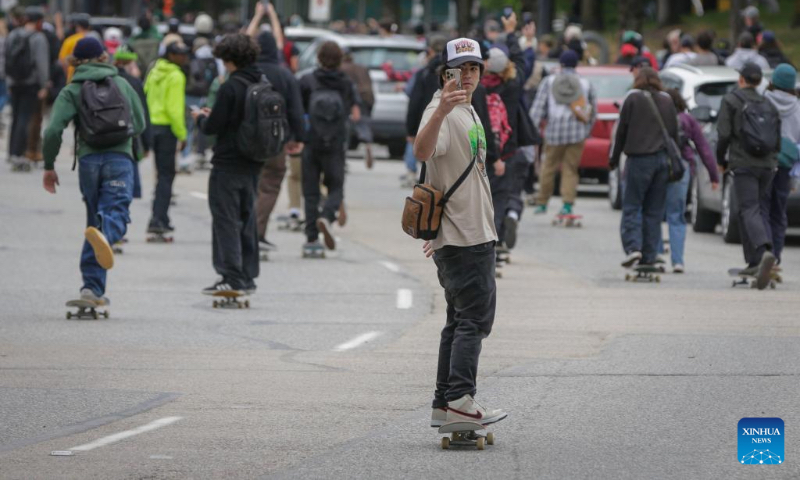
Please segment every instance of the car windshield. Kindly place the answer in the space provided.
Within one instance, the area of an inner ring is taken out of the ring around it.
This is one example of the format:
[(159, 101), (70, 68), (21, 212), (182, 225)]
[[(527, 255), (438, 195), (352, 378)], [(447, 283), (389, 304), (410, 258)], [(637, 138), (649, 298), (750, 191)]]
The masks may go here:
[(719, 82), (715, 83), (709, 83), (698, 86), (695, 91), (695, 103), (699, 106), (705, 106), (710, 107), (713, 111), (718, 112), (721, 106), (721, 103), (724, 96), (735, 89), (737, 85), (735, 82)]
[(380, 69), (383, 64), (389, 62), (392, 66), (394, 70), (403, 71), (411, 70), (418, 65), (418, 57), (420, 50), (409, 48), (395, 48), (368, 46), (363, 47), (350, 47), (354, 62), (370, 69)]
[(628, 75), (581, 75), (588, 80), (594, 88), (597, 98), (602, 99), (613, 99), (624, 98), (627, 92), (630, 88), (632, 84), (632, 78)]

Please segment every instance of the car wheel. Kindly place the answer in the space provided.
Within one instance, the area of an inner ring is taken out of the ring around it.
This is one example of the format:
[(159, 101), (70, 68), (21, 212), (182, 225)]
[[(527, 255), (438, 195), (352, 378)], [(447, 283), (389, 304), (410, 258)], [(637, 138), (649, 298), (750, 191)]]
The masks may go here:
[(718, 222), (717, 215), (713, 212), (703, 208), (698, 179), (695, 177), (692, 182), (692, 189), (690, 214), (691, 214), (690, 220), (694, 231), (700, 233), (713, 233)]
[(725, 184), (723, 188), (722, 211), (722, 216), (721, 220), (723, 240), (727, 243), (741, 243), (739, 228), (738, 207), (733, 189), (733, 182), (730, 178)]
[(389, 155), (394, 159), (403, 159), (405, 153), (406, 143), (393, 143), (388, 145)]
[(617, 168), (609, 172), (608, 181), (609, 190), (608, 194), (611, 207), (615, 210), (621, 210), (622, 206), (622, 194), (620, 178), (620, 168)]

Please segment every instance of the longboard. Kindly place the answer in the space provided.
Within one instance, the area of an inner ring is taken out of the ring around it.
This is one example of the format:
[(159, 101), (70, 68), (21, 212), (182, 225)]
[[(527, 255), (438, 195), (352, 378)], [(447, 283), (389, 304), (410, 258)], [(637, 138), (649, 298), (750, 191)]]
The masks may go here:
[(240, 301), (239, 298), (244, 295), (240, 293), (232, 291), (222, 291), (213, 293), (211, 297), (216, 297), (212, 304), (213, 308), (231, 308), (235, 309), (250, 308), (249, 300)]
[(485, 431), (487, 427), (479, 423), (473, 422), (456, 421), (444, 424), (438, 430), (438, 434), (451, 434), (451, 437), (444, 436), (441, 440), (441, 448), (446, 450), (453, 446), (474, 446), (479, 450), (484, 450), (486, 444), (493, 445), (495, 440), (494, 434), (490, 432), (485, 434), (479, 433)]
[(581, 220), (583, 217), (582, 215), (570, 214), (558, 214), (551, 222), (552, 226), (557, 226), (562, 225), (566, 227), (573, 227), (580, 228), (582, 225)]
[[(731, 277), (737, 277), (740, 279), (732, 281), (732, 287), (741, 286), (739, 285), (748, 286), (748, 285), (752, 288), (757, 288), (757, 279), (755, 275), (742, 274), (742, 268), (732, 268), (728, 270), (728, 275)], [(778, 273), (773, 270), (770, 274), (770, 280), (768, 285), (771, 289), (775, 289), (778, 283), (782, 283), (782, 278), (779, 273)]]
[(651, 283), (653, 282), (660, 283), (660, 274), (664, 271), (659, 267), (651, 265), (637, 265), (631, 268), (636, 274), (626, 273), (625, 276), (625, 281), (637, 282), (641, 281)]
[(108, 320), (110, 315), (109, 311), (104, 308), (108, 306), (105, 303), (101, 304), (92, 301), (81, 299), (74, 300), (66, 301), (66, 307), (77, 308), (77, 312), (67, 311), (66, 314), (66, 319), (69, 320), (73, 318), (80, 319), (89, 318), (97, 320), (101, 316)]

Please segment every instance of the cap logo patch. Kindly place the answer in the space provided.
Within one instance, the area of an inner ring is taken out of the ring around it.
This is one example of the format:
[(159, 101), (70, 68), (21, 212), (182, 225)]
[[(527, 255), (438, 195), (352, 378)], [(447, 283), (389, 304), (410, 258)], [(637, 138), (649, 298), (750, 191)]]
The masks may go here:
[(469, 53), (475, 53), (475, 44), (467, 40), (456, 42), (455, 47), (456, 54)]

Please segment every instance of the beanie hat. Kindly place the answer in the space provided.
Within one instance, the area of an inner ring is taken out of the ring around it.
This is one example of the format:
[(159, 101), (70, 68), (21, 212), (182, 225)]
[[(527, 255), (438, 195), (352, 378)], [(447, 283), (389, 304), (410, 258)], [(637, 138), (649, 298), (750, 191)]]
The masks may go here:
[(578, 56), (576, 52), (572, 50), (566, 50), (560, 55), (559, 59), (559, 63), (563, 66), (569, 68), (574, 68), (578, 65), (579, 60)]
[(104, 51), (102, 44), (96, 39), (88, 36), (79, 40), (74, 48), (73, 55), (76, 59), (85, 60), (97, 58), (103, 55)]
[(776, 67), (772, 74), (772, 82), (774, 86), (784, 90), (789, 90), (791, 91), (795, 89), (797, 74), (797, 70), (790, 65), (783, 63)]
[(503, 72), (506, 68), (508, 64), (509, 60), (508, 56), (502, 49), (495, 47), (489, 48), (489, 58), (486, 64), (486, 68), (488, 72), (495, 73), (499, 73)]

